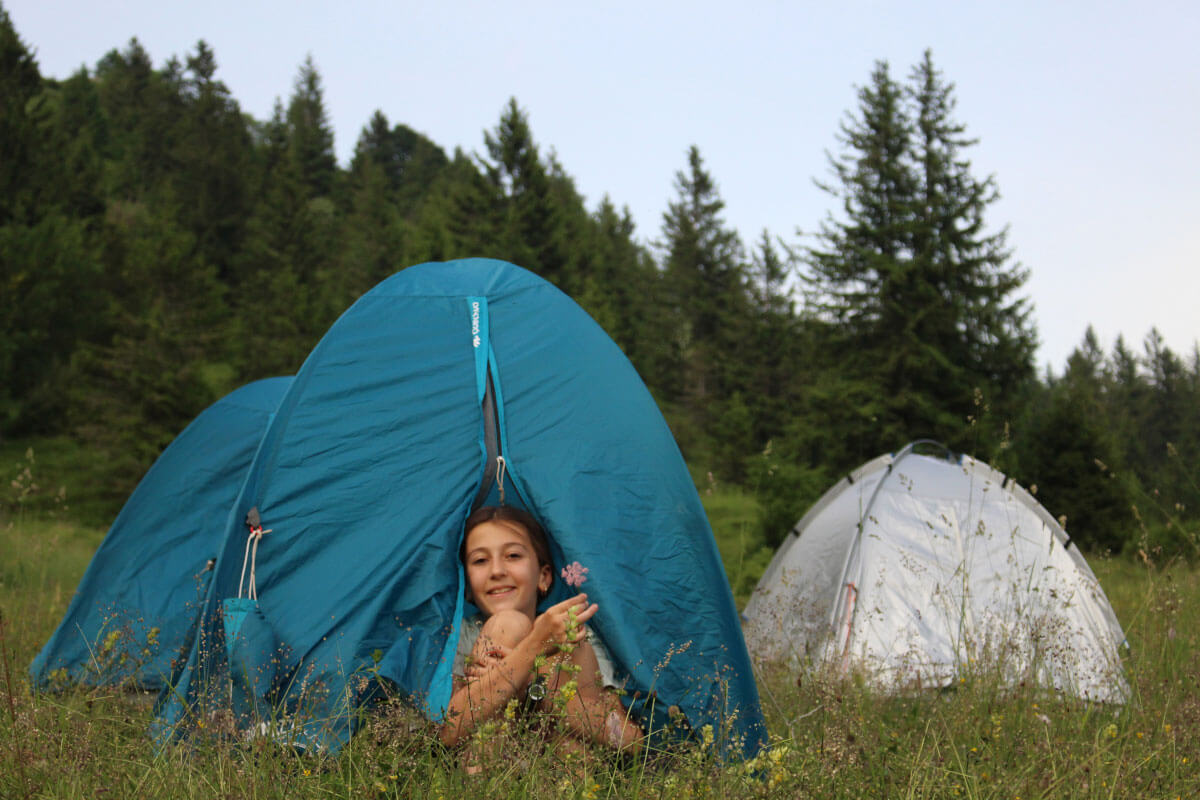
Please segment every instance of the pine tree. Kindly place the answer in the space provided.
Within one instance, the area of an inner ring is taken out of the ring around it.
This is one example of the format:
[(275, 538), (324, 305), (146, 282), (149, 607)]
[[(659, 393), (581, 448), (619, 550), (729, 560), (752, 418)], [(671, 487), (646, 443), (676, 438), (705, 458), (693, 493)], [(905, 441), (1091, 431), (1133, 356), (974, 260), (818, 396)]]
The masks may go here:
[(692, 145), (687, 152), (687, 168), (675, 174), (676, 197), (663, 215), (662, 238), (658, 245), (664, 254), (664, 271), (680, 322), (676, 340), (680, 365), (677, 390), (691, 408), (698, 411), (711, 400), (729, 398), (739, 386), (738, 350), (744, 345), (743, 324), (746, 318), (747, 296), (741, 243), (736, 231), (727, 227), (721, 214), (725, 206), (714, 180), (705, 168), (698, 148)]
[(529, 124), (527, 113), (511, 98), (503, 111), (497, 127), (483, 136), (489, 158), (482, 160), (484, 173), (500, 201), (500, 238), (493, 244), (498, 256), (528, 268), (567, 291), (571, 290), (562, 205), (554, 195), (550, 172), (540, 155)]
[[(963, 413), (977, 388), (988, 390), (993, 406), (1002, 395), (996, 390), (1014, 388), (1031, 378), (1036, 339), (1031, 323), (1028, 299), (1015, 296), (1028, 278), (1028, 270), (1011, 263), (1012, 252), (1006, 246), (1007, 230), (986, 233), (985, 212), (999, 197), (994, 176), (976, 180), (963, 152), (978, 142), (965, 136), (965, 126), (954, 119), (954, 85), (944, 81), (928, 50), (912, 72), (908, 94), (915, 111), (915, 161), (921, 189), (913, 233), (913, 254), (921, 292), (912, 311), (917, 318), (916, 337), (925, 350), (941, 354), (936, 367), (927, 374), (925, 391), (934, 391), (937, 406)], [(1016, 411), (1011, 407), (992, 409), (1000, 414)], [(912, 368), (919, 371), (921, 359), (914, 358)]]
[(288, 139), (288, 156), (294, 173), (309, 197), (322, 197), (331, 194), (337, 170), (333, 133), (324, 104), (322, 81), (310, 54), (305, 60), (295, 80), (287, 111)]
[(0, 152), (3, 156), (0, 160), (0, 226), (14, 220), (26, 221), (32, 199), (29, 195), (35, 177), (31, 168), (39, 143), (35, 120), (30, 118), (29, 103), (41, 90), (41, 77), (33, 54), (20, 39), (7, 12), (0, 6)]
[(1028, 275), (1021, 267), (1010, 265), (1003, 234), (985, 233), (984, 214), (997, 197), (993, 179), (976, 180), (962, 152), (973, 144), (953, 115), (953, 86), (943, 81), (927, 52), (905, 88), (891, 78), (887, 62), (877, 62), (868, 85), (858, 91), (859, 107), (841, 126), (842, 154), (829, 157), (835, 182), (822, 185), (841, 204), (842, 217), (830, 216), (821, 228), (818, 245), (807, 250), (811, 296), (818, 314), (835, 325), (830, 345), (847, 377), (875, 384), (884, 402), (878, 450), (896, 447), (908, 439), (929, 436), (960, 446), (975, 444), (967, 419), (977, 415), (976, 399), (981, 393), (989, 400), (1031, 378), (1035, 341), (1026, 300), (1014, 297)]
[(172, 59), (160, 72), (155, 70), (149, 55), (135, 37), (123, 51), (112, 50), (102, 58), (95, 69), (102, 110), (108, 119), (108, 152), (113, 161), (104, 187), (108, 196), (131, 202), (141, 202), (152, 198), (160, 190), (175, 164), (173, 156), (178, 121), (182, 114), (180, 65)]
[(413, 252), (417, 261), (435, 260), (439, 261), (483, 255), (502, 258), (507, 257), (498, 247), (504, 225), (503, 199), (498, 190), (479, 170), (473, 159), (457, 148), (453, 157), (430, 190), (428, 197), (417, 212), (413, 243)]
[(232, 278), (234, 256), (241, 250), (250, 208), (248, 177), (251, 158), (251, 142), (240, 108), (223, 82), (215, 78), (217, 66), (214, 51), (203, 41), (199, 41), (194, 53), (188, 56), (181, 88), (184, 112), (177, 122), (178, 131), (170, 181), (172, 204), (177, 207), (181, 224), (195, 236), (200, 251), (207, 262), (217, 267), (222, 278), (227, 281)]
[(1039, 501), (1055, 516), (1065, 520), (1066, 530), (1082, 549), (1119, 553), (1131, 537), (1134, 528), (1128, 486), (1114, 469), (1119, 457), (1111, 433), (1097, 416), (1085, 383), (1065, 380), (1058, 385), (1045, 390), (1035, 406), (1030, 406), (1033, 421), (1024, 427), (1018, 441), (1021, 482), (1035, 489)]
[(636, 241), (634, 221), (628, 207), (619, 211), (606, 195), (592, 216), (588, 233), (578, 241), (575, 247), (584, 257), (575, 298), (605, 329), (635, 366), (647, 385), (656, 391), (665, 384), (670, 356), (666, 343), (670, 340), (672, 321), (664, 291), (664, 280), (648, 251)]
[(377, 111), (360, 136), (346, 181), (346, 205), (341, 226), (343, 244), (336, 257), (338, 261), (339, 292), (346, 306), (374, 285), (408, 263), (407, 247), (408, 227), (397, 204), (397, 191), (404, 181), (407, 158), (394, 141), (386, 119)]
[(97, 299), (98, 261), (90, 230), (102, 208), (87, 180), (96, 176), (99, 165), (86, 140), (72, 128), (95, 122), (94, 91), (77, 106), (69, 104), (80, 84), (69, 80), (64, 87), (42, 80), (32, 53), (19, 38), (6, 11), (0, 6), (0, 329), (0, 430), (11, 433), (52, 432), (63, 430), (61, 392), (66, 382), (66, 367), (79, 342), (103, 325), (104, 306)]
[(309, 58), (301, 68), (287, 108), (277, 101), (272, 118), (261, 128), (256, 159), (262, 171), (256, 203), (247, 223), (245, 244), (235, 261), (237, 286), (234, 302), (237, 312), (240, 377), (249, 379), (295, 372), (308, 352), (345, 306), (337, 287), (344, 282), (336, 273), (340, 214), (331, 192), (337, 172), (332, 150), (332, 136), (325, 118), (319, 78)]
[(744, 350), (748, 382), (744, 393), (754, 421), (754, 442), (765, 442), (781, 432), (794, 406), (801, 376), (806, 370), (805, 360), (801, 351), (802, 337), (788, 283), (795, 265), (780, 253), (767, 230), (763, 230), (752, 255), (749, 271), (749, 290), (752, 301), (752, 312), (748, 317), (750, 332), (750, 346)]
[(907, 159), (912, 155), (912, 125), (903, 106), (902, 88), (891, 78), (886, 61), (876, 63), (869, 85), (858, 90), (860, 116), (848, 115), (837, 137), (845, 152), (838, 156), (828, 156), (835, 183), (818, 183), (819, 187), (838, 200), (846, 217), (840, 221), (830, 214), (821, 227), (820, 240), (823, 246), (807, 252), (817, 311), (844, 330), (847, 340), (857, 345), (864, 340), (872, 343), (894, 331), (895, 316), (904, 312), (889, 301), (895, 287), (904, 285), (906, 277), (904, 267), (911, 254), (911, 223), (918, 182)]
[(1066, 518), (1068, 533), (1084, 547), (1119, 552), (1132, 537), (1133, 525), (1129, 478), (1108, 407), (1111, 378), (1094, 331), (1089, 325), (1081, 343), (1069, 355), (1064, 374), (1032, 389), (1014, 438), (1017, 466), (1010, 472), (1025, 485), (1036, 487), (1037, 497), (1053, 515)]
[(351, 164), (351, 174), (357, 173), (362, 161), (369, 160), (382, 170), (390, 198), (401, 215), (409, 218), (424, 199), (449, 162), (444, 150), (426, 137), (401, 123), (391, 127), (385, 115), (377, 110), (361, 132)]

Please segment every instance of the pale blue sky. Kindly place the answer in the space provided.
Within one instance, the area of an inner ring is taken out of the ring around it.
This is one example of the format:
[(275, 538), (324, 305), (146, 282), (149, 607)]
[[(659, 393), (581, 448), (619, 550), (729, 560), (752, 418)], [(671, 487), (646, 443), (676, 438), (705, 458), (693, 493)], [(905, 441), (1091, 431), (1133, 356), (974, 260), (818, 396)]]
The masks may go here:
[(969, 154), (977, 175), (995, 174), (1003, 198), (988, 215), (993, 230), (1007, 224), (1016, 257), (1033, 272), (1027, 287), (1042, 344), (1038, 361), (1059, 371), (1091, 322), (1107, 350), (1120, 333), (1138, 353), (1151, 326), (1157, 326), (1173, 349), (1187, 356), (1200, 334), (1200, 145), (1200, 3), (1168, 0), (1145, 2), (811, 2), (660, 2), (615, 0), (583, 6), (562, 2), (319, 2), (255, 0), (176, 3), (159, 0), (1, 0), (45, 75), (63, 78), (137, 36), (159, 67), (171, 55), (185, 56), (201, 38), (215, 50), (219, 75), (247, 113), (265, 120), (278, 97), (286, 101), (301, 61), (310, 53), (322, 76), (339, 159), (345, 164), (362, 127), (375, 109), (428, 135), (448, 150), (483, 151), (482, 132), (493, 127), (510, 95), (527, 110), (537, 142), (553, 149), (593, 209), (603, 194), (632, 209), (642, 240), (655, 240), (688, 145), (698, 145), (727, 205), (726, 220), (751, 243), (764, 228), (792, 243), (816, 228), (833, 203), (812, 184), (827, 174), (825, 151), (835, 147), (835, 131), (876, 59), (887, 59), (897, 76), (905, 76), (927, 46), (958, 94), (958, 117), (981, 142)]

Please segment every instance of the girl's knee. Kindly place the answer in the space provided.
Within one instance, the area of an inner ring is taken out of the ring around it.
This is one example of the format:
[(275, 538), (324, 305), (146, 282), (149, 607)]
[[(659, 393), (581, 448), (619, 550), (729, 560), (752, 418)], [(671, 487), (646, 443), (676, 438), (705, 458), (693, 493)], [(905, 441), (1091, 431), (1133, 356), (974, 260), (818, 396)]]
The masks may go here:
[(482, 626), (481, 637), (506, 647), (513, 647), (529, 634), (532, 629), (532, 621), (523, 613), (517, 610), (506, 609), (498, 611), (487, 619)]

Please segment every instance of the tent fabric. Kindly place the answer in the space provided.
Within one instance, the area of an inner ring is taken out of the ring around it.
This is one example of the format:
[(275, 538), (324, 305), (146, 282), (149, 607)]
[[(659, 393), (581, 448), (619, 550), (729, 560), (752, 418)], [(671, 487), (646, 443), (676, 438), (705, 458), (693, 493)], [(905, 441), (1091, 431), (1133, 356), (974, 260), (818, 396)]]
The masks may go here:
[(44, 689), (61, 684), (108, 685), (126, 682), (152, 691), (164, 688), (171, 673), (171, 660), (192, 643), (194, 625), (212, 573), (208, 564), (221, 551), (227, 516), (269, 421), (292, 379), (288, 376), (257, 381), (237, 389), (202, 412), (160, 455), (126, 502), (91, 561), (60, 625), (29, 668), (33, 686)]
[(1118, 657), (1123, 632), (1096, 578), (1061, 526), (1030, 494), (987, 464), (965, 456), (921, 454), (912, 444), (894, 456), (886, 455), (867, 463), (831, 488), (794, 527), (760, 580), (743, 614), (748, 645), (756, 660), (808, 664), (858, 672), (883, 689), (947, 686), (970, 674), (993, 673), (1011, 685), (1024, 680), (1100, 702), (1123, 702), (1129, 694)]
[[(607, 645), (632, 697), (678, 707), (693, 728), (711, 723), (739, 746), (755, 749), (766, 739), (758, 697), (731, 594), (700, 500), (670, 431), (632, 365), (598, 325), (561, 291), (524, 269), (493, 259), (467, 259), (409, 267), (378, 285), (347, 310), (312, 351), (283, 399), (233, 508), (193, 650), (159, 707), (160, 732), (168, 738), (219, 702), (229, 671), (218, 621), (223, 601), (236, 596), (247, 537), (246, 514), (257, 508), (265, 533), (257, 550), (258, 607), (288, 657), (264, 692), (278, 699), (273, 712), (296, 745), (336, 749), (347, 739), (379, 676), (439, 720), (448, 703), (459, 627), (473, 611), (464, 598), (459, 550), (465, 520), (479, 495), (499, 500), (494, 475), (504, 474), (505, 502), (527, 508), (547, 528), (557, 569), (575, 560), (590, 568), (585, 589), (600, 610), (589, 624)], [(558, 580), (545, 605), (570, 596)]]

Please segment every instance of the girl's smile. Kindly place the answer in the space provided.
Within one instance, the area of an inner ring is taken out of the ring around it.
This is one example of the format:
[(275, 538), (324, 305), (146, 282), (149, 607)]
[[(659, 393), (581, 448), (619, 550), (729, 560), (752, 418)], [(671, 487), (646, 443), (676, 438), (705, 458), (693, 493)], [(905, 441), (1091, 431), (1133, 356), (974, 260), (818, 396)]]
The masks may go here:
[(503, 609), (519, 610), (531, 619), (535, 618), (539, 592), (549, 589), (552, 578), (550, 566), (540, 564), (527, 531), (518, 522), (491, 520), (475, 526), (467, 535), (465, 566), (472, 600), (487, 617)]

